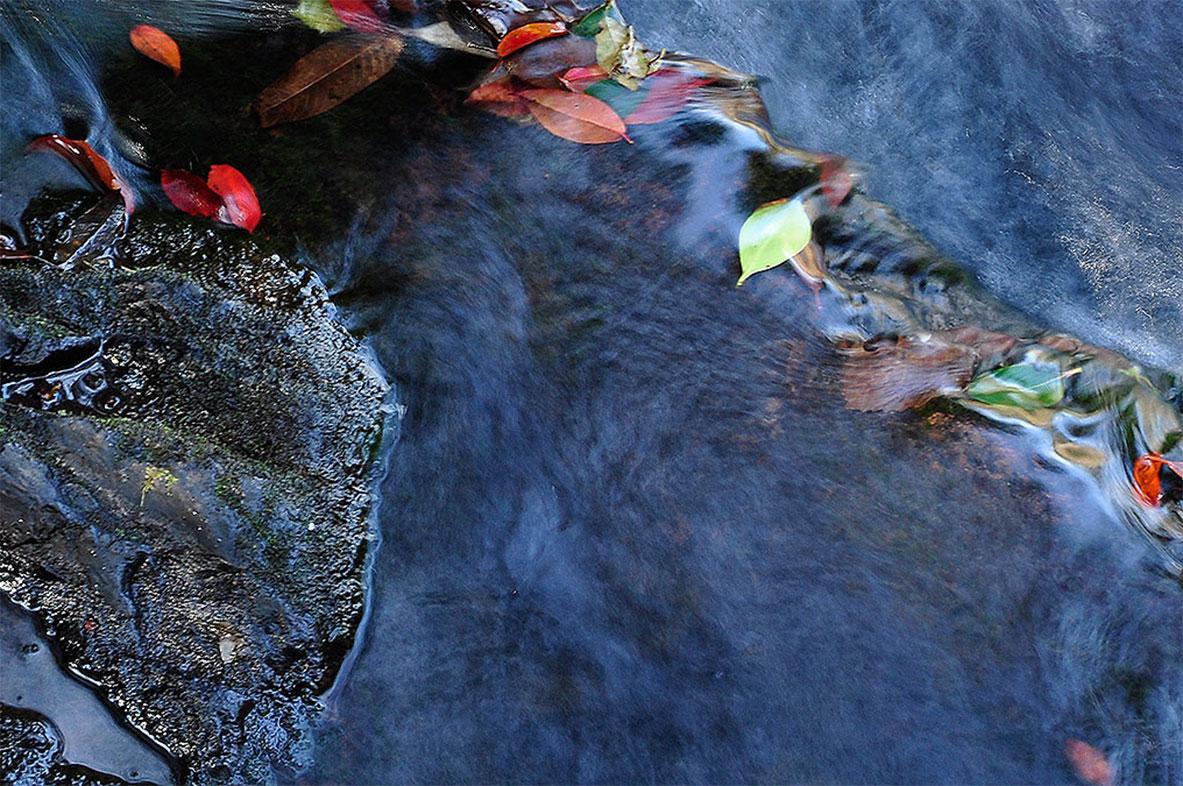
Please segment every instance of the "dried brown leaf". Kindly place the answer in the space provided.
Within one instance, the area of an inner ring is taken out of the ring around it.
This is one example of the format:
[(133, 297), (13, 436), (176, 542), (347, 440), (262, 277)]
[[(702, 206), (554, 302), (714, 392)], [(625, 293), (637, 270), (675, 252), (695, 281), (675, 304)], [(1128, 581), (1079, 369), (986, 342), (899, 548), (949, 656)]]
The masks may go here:
[(298, 60), (286, 75), (263, 91), (255, 103), (255, 109), (263, 128), (310, 118), (332, 109), (387, 74), (397, 62), (404, 47), (404, 38), (388, 33), (380, 36), (352, 35), (332, 39)]

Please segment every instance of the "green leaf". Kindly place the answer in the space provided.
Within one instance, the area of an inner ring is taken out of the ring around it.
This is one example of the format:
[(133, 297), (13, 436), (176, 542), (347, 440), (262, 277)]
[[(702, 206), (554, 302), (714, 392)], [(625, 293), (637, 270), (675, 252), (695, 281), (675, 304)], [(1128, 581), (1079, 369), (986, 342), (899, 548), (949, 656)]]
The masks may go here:
[(742, 274), (736, 285), (741, 287), (746, 279), (757, 273), (779, 266), (806, 248), (812, 236), (812, 225), (800, 199), (781, 199), (761, 206), (749, 216), (740, 230), (739, 247)]
[(1065, 394), (1063, 380), (1065, 376), (1058, 365), (1037, 363), (1021, 363), (1002, 367), (978, 376), (966, 387), (966, 394), (971, 398), (984, 404), (1011, 406), (1029, 410), (1052, 407), (1061, 401)]
[(322, 33), (328, 33), (343, 30), (346, 26), (338, 17), (332, 8), (328, 0), (300, 0), (299, 5), (290, 12), (308, 26)]
[(587, 87), (584, 92), (608, 104), (622, 118), (627, 117), (640, 105), (648, 91), (644, 90), (631, 90), (621, 85), (613, 79), (603, 79)]
[(572, 34), (586, 38), (594, 38), (600, 31), (605, 19), (611, 18), (623, 24), (624, 20), (618, 9), (614, 0), (609, 0), (607, 2), (589, 12), (570, 29)]

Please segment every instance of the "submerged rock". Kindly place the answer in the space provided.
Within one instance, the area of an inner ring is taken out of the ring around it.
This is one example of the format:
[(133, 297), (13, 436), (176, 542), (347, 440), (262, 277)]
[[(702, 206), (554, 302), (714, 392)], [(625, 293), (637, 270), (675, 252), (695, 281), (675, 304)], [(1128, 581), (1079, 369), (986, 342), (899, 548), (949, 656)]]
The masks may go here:
[(383, 421), (386, 386), (373, 361), (339, 324), (318, 277), (236, 233), (197, 228), (188, 220), (137, 215), (127, 236), (63, 258), (55, 252), (76, 242), (74, 219), (96, 209), (94, 197), (34, 206), (26, 229), (38, 257), (0, 267), (0, 354), (4, 403), (0, 415), (0, 590), (41, 617), (67, 666), (93, 682), (130, 723), (170, 753), (182, 777), (198, 782), (228, 778), (256, 781), (271, 778), (272, 768), (297, 769), (308, 763), (310, 726), (353, 641), (364, 612), (372, 472)]

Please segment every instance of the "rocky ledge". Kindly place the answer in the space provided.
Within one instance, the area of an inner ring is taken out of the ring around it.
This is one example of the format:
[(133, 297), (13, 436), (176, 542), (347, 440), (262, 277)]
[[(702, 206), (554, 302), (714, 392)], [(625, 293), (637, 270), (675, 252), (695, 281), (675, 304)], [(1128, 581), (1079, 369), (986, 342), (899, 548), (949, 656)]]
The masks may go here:
[[(319, 278), (237, 231), (210, 229), (176, 216), (139, 215), (126, 232), (122, 206), (107, 196), (42, 199), (25, 215), (29, 254), (7, 254), (0, 267), (0, 591), (37, 615), (66, 666), (93, 684), (122, 717), (171, 756), (179, 779), (195, 783), (271, 779), (274, 768), (294, 770), (308, 762), (319, 697), (330, 687), (354, 641), (364, 612), (375, 460), (384, 422), (387, 387), (374, 362), (338, 321)], [(51, 766), (52, 750), (11, 761), (3, 781), (37, 776), (29, 767)]]

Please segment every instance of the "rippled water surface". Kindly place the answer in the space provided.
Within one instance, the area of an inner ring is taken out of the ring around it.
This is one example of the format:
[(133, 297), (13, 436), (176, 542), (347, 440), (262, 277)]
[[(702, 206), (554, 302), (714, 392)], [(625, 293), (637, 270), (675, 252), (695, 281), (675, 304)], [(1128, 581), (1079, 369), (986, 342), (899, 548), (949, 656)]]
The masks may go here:
[[(311, 769), (283, 776), (293, 782), (1071, 782), (1064, 741), (1080, 738), (1106, 751), (1121, 782), (1183, 783), (1183, 600), (1178, 577), (1113, 494), (1125, 480), (1056, 456), (1052, 432), (938, 403), (914, 412), (862, 412), (851, 407), (831, 336), (862, 321), (849, 303), (875, 301), (902, 279), (928, 319), (1001, 331), (1061, 330), (1170, 374), (1183, 372), (1183, 13), (1178, 3), (827, 2), (634, 0), (621, 6), (647, 43), (697, 53), (760, 76), (775, 126), (795, 144), (842, 153), (861, 163), (865, 193), (889, 204), (983, 285), (962, 299), (956, 275), (911, 268), (917, 245), (833, 231), (849, 274), (871, 276), (842, 297), (817, 296), (788, 270), (773, 271), (736, 290), (735, 233), (754, 206), (798, 189), (797, 174), (750, 128), (704, 115), (636, 130), (634, 145), (579, 146), (460, 105), (475, 70), (422, 47), (393, 75), (325, 116), (268, 133), (241, 110), (315, 38), (307, 31), (269, 28), (273, 15), (200, 12), (181, 2), (160, 14), (195, 22), (183, 84), (113, 52), (135, 7), (83, 2), (46, 4), (61, 20), (11, 26), (3, 73), (23, 99), (3, 120), (4, 221), (39, 187), (73, 182), (64, 166), (18, 155), (29, 136), (82, 126), (115, 161), (233, 162), (252, 176), (268, 214), (263, 228), (322, 274), (350, 328), (367, 338), (407, 411), (383, 481), (370, 610), (356, 657), (329, 697)], [(1180, 393), (1155, 377), (1166, 413), (1177, 417)], [(1129, 449), (1105, 421), (1099, 445)], [(151, 196), (148, 171), (125, 168)]]

